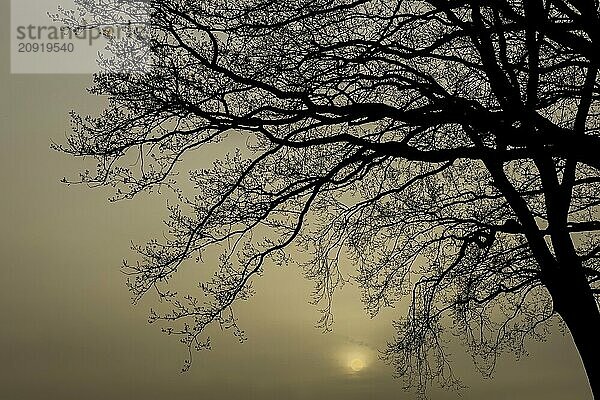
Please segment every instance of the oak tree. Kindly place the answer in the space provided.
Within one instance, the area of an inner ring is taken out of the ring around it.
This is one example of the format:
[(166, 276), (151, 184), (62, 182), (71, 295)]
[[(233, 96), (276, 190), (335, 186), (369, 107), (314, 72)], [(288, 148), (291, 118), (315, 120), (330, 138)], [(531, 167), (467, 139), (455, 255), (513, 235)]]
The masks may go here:
[[(542, 338), (552, 321), (562, 321), (574, 339), (596, 398), (600, 398), (600, 234), (600, 137), (598, 69), (600, 58), (599, 13), (597, 0), (150, 0), (78, 0), (79, 12), (64, 12), (60, 18), (73, 28), (84, 29), (108, 23), (115, 8), (130, 7), (130, 24), (144, 27), (125, 37), (109, 40), (112, 57), (100, 60), (104, 71), (95, 75), (92, 93), (108, 98), (107, 108), (98, 116), (73, 116), (73, 132), (61, 151), (98, 160), (95, 169), (81, 174), (80, 183), (116, 187), (116, 198), (131, 198), (143, 191), (169, 187), (179, 197), (169, 205), (168, 237), (136, 247), (140, 259), (124, 265), (135, 300), (152, 291), (168, 302), (170, 309), (151, 314), (151, 319), (169, 322), (168, 333), (180, 335), (191, 351), (208, 346), (204, 332), (210, 324), (220, 324), (240, 333), (234, 311), (235, 303), (252, 295), (252, 284), (269, 260), (282, 264), (294, 261), (286, 250), (294, 246), (308, 256), (301, 268), (315, 283), (315, 299), (323, 308), (322, 327), (330, 327), (332, 296), (342, 281), (353, 280), (360, 286), (365, 307), (372, 315), (404, 298), (411, 302), (405, 316), (394, 323), (398, 334), (384, 354), (405, 382), (424, 390), (432, 379), (455, 383), (443, 338), (457, 333), (483, 373), (490, 374), (500, 351), (521, 351), (527, 338)], [(169, 285), (171, 278), (210, 248), (223, 252), (213, 278), (202, 281), (198, 292), (179, 297)], [(215, 145), (235, 133), (246, 140), (245, 149), (234, 151), (208, 169), (191, 169), (187, 178), (178, 167), (198, 154), (210, 155)], [(353, 272), (340, 267), (340, 259), (352, 261)], [(132, 70), (144, 58), (144, 71)], [(189, 177), (194, 190), (183, 188)]]

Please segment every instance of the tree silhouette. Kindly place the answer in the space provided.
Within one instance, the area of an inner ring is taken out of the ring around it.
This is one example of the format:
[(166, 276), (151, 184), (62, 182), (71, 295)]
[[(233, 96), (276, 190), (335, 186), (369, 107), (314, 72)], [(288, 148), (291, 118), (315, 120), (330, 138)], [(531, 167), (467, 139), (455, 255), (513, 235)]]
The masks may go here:
[[(293, 244), (310, 256), (302, 265), (307, 277), (315, 281), (314, 300), (323, 306), (322, 328), (332, 324), (331, 304), (335, 289), (348, 278), (360, 284), (366, 308), (371, 315), (403, 298), (411, 300), (406, 318), (394, 323), (398, 334), (384, 355), (407, 384), (424, 391), (433, 378), (456, 384), (445, 350), (447, 333), (458, 334), (483, 374), (490, 374), (500, 351), (522, 351), (526, 338), (543, 338), (550, 321), (562, 320), (574, 339), (595, 397), (600, 399), (600, 311), (600, 245), (598, 211), (600, 203), (599, 66), (598, 2), (589, 0), (333, 0), (167, 1), (79, 0), (80, 13), (62, 14), (64, 22), (82, 28), (105, 24), (115, 6), (146, 7), (145, 30), (109, 43), (114, 56), (101, 62), (108, 72), (96, 74), (92, 93), (109, 98), (108, 106), (99, 117), (73, 116), (73, 133), (61, 150), (79, 157), (95, 157), (98, 168), (82, 173), (78, 182), (116, 187), (116, 199), (130, 198), (143, 191), (169, 187), (179, 198), (169, 206), (168, 238), (137, 247), (139, 262), (124, 264), (135, 300), (152, 290), (171, 305), (169, 311), (151, 313), (151, 320), (168, 321), (167, 333), (180, 335), (191, 351), (209, 346), (204, 329), (215, 322), (242, 336), (232, 306), (252, 295), (252, 283), (269, 259), (280, 264), (292, 261), (285, 249)], [(223, 252), (213, 278), (199, 285), (203, 296), (180, 296), (168, 290), (170, 278), (210, 246)], [(246, 138), (247, 149), (232, 153), (207, 170), (192, 170), (188, 176), (195, 189), (187, 191), (177, 176), (179, 162), (195, 153), (204, 154), (234, 131)], [(142, 51), (151, 66), (145, 73), (122, 73), (137, 63)], [(338, 264), (348, 259), (357, 269), (350, 274)]]

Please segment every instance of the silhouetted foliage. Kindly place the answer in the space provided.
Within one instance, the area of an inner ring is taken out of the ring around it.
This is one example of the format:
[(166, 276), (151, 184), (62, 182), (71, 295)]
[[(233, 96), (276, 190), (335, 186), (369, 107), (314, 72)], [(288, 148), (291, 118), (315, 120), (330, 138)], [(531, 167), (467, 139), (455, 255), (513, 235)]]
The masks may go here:
[[(173, 306), (166, 314), (152, 313), (151, 319), (173, 323), (167, 332), (179, 335), (190, 349), (207, 347), (204, 330), (216, 322), (240, 334), (232, 306), (252, 294), (251, 284), (269, 259), (280, 265), (292, 261), (284, 249), (293, 244), (311, 257), (302, 267), (315, 284), (314, 300), (324, 308), (320, 327), (330, 328), (333, 291), (347, 279), (359, 283), (366, 309), (372, 315), (403, 298), (411, 299), (406, 318), (396, 322), (397, 336), (384, 354), (406, 383), (424, 391), (431, 380), (457, 384), (445, 352), (447, 334), (458, 334), (483, 374), (490, 374), (500, 351), (522, 352), (526, 338), (542, 339), (557, 314), (573, 334), (596, 398), (600, 397), (599, 253), (600, 160), (598, 62), (600, 55), (597, 2), (589, 0), (395, 0), (262, 0), (78, 1), (84, 12), (61, 17), (71, 25), (91, 26), (108, 20), (113, 5), (143, 6), (149, 17), (142, 32), (112, 43), (115, 58), (103, 61), (108, 69), (131, 67), (145, 48), (150, 67), (145, 73), (98, 73), (91, 92), (109, 98), (107, 109), (97, 117), (73, 117), (73, 133), (62, 150), (79, 157), (95, 157), (97, 170), (81, 174), (81, 182), (95, 186), (113, 185), (119, 200), (153, 188), (170, 187), (180, 200), (170, 206), (169, 237), (136, 248), (141, 260), (123, 267), (132, 276), (128, 284), (136, 300), (152, 290)], [(200, 285), (201, 293), (181, 297), (169, 291), (170, 277), (213, 245), (224, 253), (213, 279)], [(212, 146), (235, 131), (246, 139), (248, 150), (236, 151), (207, 170), (193, 170), (188, 174), (194, 188), (189, 195), (177, 180), (177, 164), (194, 153), (210, 154)], [(350, 260), (355, 272), (340, 269), (341, 259)], [(118, 49), (137, 48), (136, 57)]]

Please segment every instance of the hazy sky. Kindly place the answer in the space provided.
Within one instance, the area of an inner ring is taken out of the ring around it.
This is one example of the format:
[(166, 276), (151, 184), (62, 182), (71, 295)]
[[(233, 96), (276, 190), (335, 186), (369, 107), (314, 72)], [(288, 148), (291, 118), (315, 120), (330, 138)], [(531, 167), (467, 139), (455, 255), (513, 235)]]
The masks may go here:
[[(63, 186), (59, 179), (76, 173), (82, 162), (49, 150), (51, 140), (62, 141), (68, 131), (68, 112), (71, 108), (94, 113), (101, 103), (84, 92), (91, 79), (85, 75), (11, 75), (9, 65), (9, 0), (0, 0), (3, 30), (1, 68), (0, 194), (1, 326), (0, 398), (9, 400), (136, 399), (262, 399), (412, 399), (415, 395), (403, 392), (391, 376), (393, 371), (377, 359), (377, 350), (393, 337), (390, 322), (400, 310), (388, 310), (372, 321), (363, 313), (356, 287), (347, 287), (337, 296), (335, 331), (325, 335), (313, 327), (320, 314), (307, 301), (311, 286), (297, 270), (268, 268), (265, 275), (256, 282), (257, 295), (238, 309), (240, 323), (250, 340), (241, 345), (228, 334), (213, 334), (214, 351), (197, 354), (190, 373), (178, 373), (186, 354), (182, 345), (146, 323), (148, 304), (132, 307), (119, 268), (122, 258), (133, 257), (128, 247), (131, 241), (142, 242), (163, 232), (161, 221), (166, 215), (163, 198), (142, 196), (134, 201), (108, 204), (109, 191)], [(531, 356), (517, 363), (511, 356), (500, 361), (494, 380), (483, 380), (465, 356), (457, 351), (455, 369), (469, 386), (461, 398), (472, 399), (591, 399), (581, 364), (569, 337), (556, 334), (547, 342), (531, 345)], [(362, 359), (366, 367), (354, 374), (348, 364), (354, 358)], [(432, 400), (457, 398), (456, 394), (433, 391)]]

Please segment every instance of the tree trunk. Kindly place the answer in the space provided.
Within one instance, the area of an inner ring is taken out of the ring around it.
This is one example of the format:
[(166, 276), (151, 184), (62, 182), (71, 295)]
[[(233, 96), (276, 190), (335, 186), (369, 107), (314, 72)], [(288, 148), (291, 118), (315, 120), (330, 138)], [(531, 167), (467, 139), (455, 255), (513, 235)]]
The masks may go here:
[(600, 400), (600, 312), (596, 302), (587, 282), (583, 276), (573, 279), (573, 274), (565, 274), (560, 282), (551, 292), (554, 303), (554, 308), (562, 318), (569, 330), (576, 346), (586, 372), (591, 389), (595, 400)]

